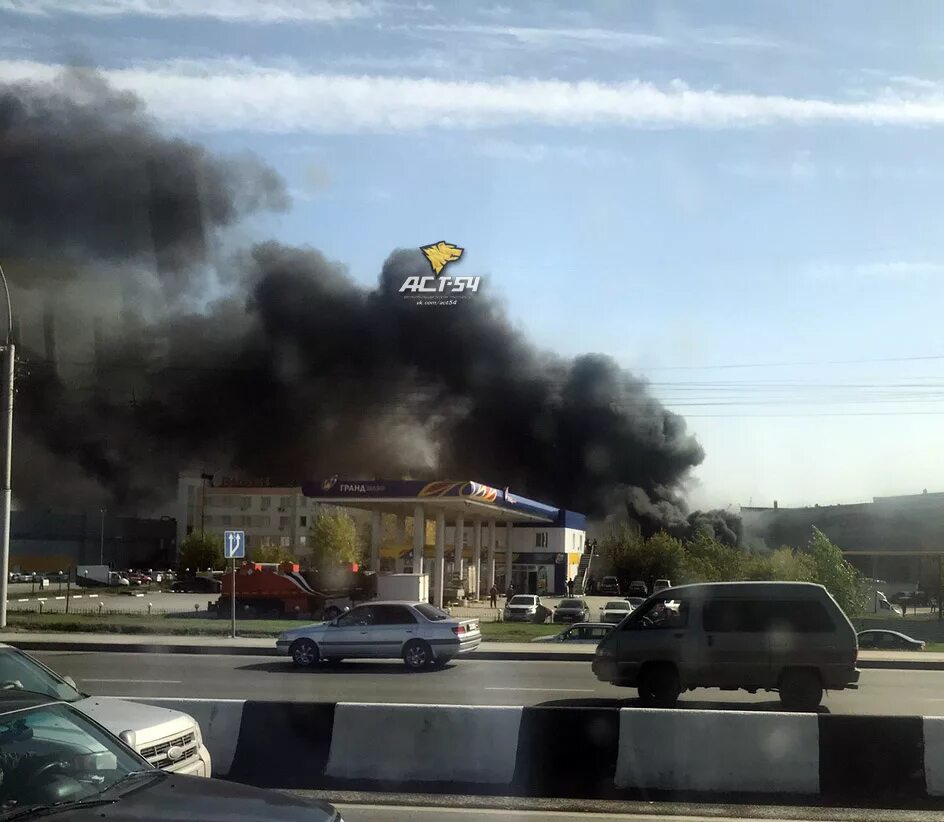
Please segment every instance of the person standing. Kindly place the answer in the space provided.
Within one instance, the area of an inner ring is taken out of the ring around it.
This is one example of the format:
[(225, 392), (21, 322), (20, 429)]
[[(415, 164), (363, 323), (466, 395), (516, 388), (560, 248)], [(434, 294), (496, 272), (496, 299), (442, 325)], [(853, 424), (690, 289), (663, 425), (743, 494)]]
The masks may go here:
[(497, 601), (498, 589), (494, 583), (489, 590), (490, 602), (492, 608), (497, 608)]
[(567, 581), (566, 585), (569, 597), (573, 597), (574, 594), (575, 580), (572, 578)]

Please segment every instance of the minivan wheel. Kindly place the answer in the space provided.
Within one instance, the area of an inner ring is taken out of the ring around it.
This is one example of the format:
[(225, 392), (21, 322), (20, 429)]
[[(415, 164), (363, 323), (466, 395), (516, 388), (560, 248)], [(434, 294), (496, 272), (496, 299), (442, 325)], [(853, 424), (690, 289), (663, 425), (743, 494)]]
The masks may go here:
[(667, 665), (649, 665), (642, 670), (638, 682), (638, 691), (640, 699), (645, 706), (655, 707), (670, 708), (675, 706), (681, 689), (678, 674), (674, 667)]
[(808, 711), (815, 711), (822, 701), (823, 689), (819, 677), (814, 671), (801, 669), (786, 670), (781, 677), (780, 688), (780, 699), (783, 706), (789, 710)]
[(406, 645), (403, 652), (403, 659), (406, 666), (412, 670), (421, 670), (430, 666), (433, 661), (433, 657), (431, 649), (427, 643), (420, 640), (413, 640)]
[(294, 664), (298, 667), (311, 667), (318, 663), (319, 659), (319, 654), (318, 649), (314, 642), (308, 639), (299, 639), (290, 646), (290, 653)]

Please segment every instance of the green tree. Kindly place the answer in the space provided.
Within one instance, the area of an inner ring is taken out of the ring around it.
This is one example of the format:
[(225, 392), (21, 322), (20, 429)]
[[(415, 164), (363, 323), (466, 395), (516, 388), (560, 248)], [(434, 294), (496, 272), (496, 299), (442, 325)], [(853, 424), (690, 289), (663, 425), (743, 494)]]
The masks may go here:
[(313, 569), (328, 569), (340, 563), (356, 562), (361, 558), (362, 548), (354, 520), (344, 511), (329, 512), (323, 511), (316, 515), (309, 530), (311, 549), (310, 563)]
[(295, 562), (294, 556), (289, 548), (273, 544), (266, 544), (249, 549), (249, 557), (253, 562), (262, 563), (279, 563), (285, 561)]
[(749, 555), (738, 549), (727, 545), (714, 538), (713, 533), (708, 529), (700, 529), (696, 536), (684, 544), (684, 560), (677, 579), (682, 582), (713, 582), (745, 579), (747, 575)]
[(223, 542), (221, 535), (194, 531), (186, 537), (179, 547), (178, 558), (178, 570), (182, 573), (202, 571), (209, 569), (219, 570), (224, 567)]
[(834, 544), (818, 529), (814, 527), (812, 537), (809, 543), (809, 554), (814, 572), (814, 581), (824, 586), (830, 593), (847, 615), (857, 614), (864, 608), (867, 597), (866, 581), (855, 568), (843, 558), (840, 549)]

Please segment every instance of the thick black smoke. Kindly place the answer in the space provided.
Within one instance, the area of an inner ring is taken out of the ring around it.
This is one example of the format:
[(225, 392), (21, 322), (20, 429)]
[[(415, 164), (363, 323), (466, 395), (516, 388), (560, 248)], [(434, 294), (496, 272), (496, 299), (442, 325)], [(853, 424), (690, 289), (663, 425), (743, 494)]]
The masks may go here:
[[(364, 289), (316, 251), (266, 243), (222, 255), (219, 232), (253, 210), (285, 207), (284, 186), (274, 172), (254, 160), (222, 160), (191, 143), (164, 137), (145, 117), (135, 99), (113, 92), (93, 75), (68, 74), (53, 86), (0, 86), (0, 254), (20, 288), (17, 300), (55, 317), (56, 345), (47, 321), (45, 351), (38, 338), (23, 340), (29, 364), (19, 383), (14, 493), (21, 505), (102, 505), (114, 510), (145, 510), (173, 496), (178, 469), (205, 466), (295, 482), (322, 475), (473, 477), (597, 516), (622, 507), (648, 531), (661, 527), (736, 526), (717, 514), (688, 514), (679, 489), (689, 470), (704, 458), (681, 418), (662, 407), (639, 381), (601, 354), (565, 359), (535, 349), (514, 329), (495, 300), (482, 293), (446, 309), (415, 306), (398, 292), (404, 278), (429, 271), (419, 250), (396, 250), (385, 263), (376, 289)], [(24, 288), (43, 294), (31, 303)]]
[(206, 259), (212, 228), (231, 225), (244, 215), (260, 208), (284, 208), (288, 203), (282, 182), (272, 170), (250, 158), (220, 161), (195, 144), (161, 136), (146, 118), (136, 97), (111, 91), (97, 74), (75, 69), (65, 73), (53, 84), (0, 85), (0, 216), (0, 244), (6, 258), (54, 254), (52, 272), (102, 259), (153, 262), (163, 272), (178, 272)]

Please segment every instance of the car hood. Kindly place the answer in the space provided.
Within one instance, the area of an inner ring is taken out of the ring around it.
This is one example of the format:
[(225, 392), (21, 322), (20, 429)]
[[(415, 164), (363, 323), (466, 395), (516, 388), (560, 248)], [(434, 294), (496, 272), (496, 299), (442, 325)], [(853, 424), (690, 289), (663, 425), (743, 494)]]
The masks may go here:
[(337, 818), (331, 806), (317, 800), (309, 800), (272, 790), (265, 790), (215, 779), (171, 775), (129, 793), (112, 804), (69, 811), (50, 817), (55, 820), (68, 818), (72, 822), (132, 822), (170, 820), (174, 822), (227, 822), (256, 820), (270, 822), (329, 822)]
[(551, 635), (547, 636), (543, 636), (534, 638), (530, 641), (532, 642), (545, 643), (558, 641), (557, 636), (559, 635)]
[(326, 621), (319, 623), (315, 623), (288, 630), (282, 633), (279, 638), (284, 639), (294, 638), (300, 636), (309, 636), (322, 633), (330, 627)]
[(156, 707), (151, 705), (110, 697), (87, 697), (72, 703), (74, 707), (94, 720), (116, 735), (126, 730), (134, 731), (136, 747), (140, 748), (158, 740), (190, 732), (197, 724), (193, 717), (179, 711)]

